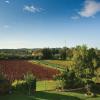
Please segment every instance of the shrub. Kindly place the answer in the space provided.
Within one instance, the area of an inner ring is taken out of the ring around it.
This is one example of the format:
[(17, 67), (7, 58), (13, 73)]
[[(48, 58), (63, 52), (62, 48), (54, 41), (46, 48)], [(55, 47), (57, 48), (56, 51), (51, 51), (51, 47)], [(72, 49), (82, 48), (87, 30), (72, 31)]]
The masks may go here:
[(19, 90), (25, 92), (23, 91), (27, 90), (27, 85), (25, 80), (15, 80), (12, 84), (13, 89), (15, 90)]
[(100, 93), (100, 83), (96, 83), (92, 81), (90, 84), (92, 86), (90, 88), (91, 92), (96, 93)]
[(59, 85), (59, 83), (61, 87), (65, 89), (79, 88), (84, 86), (84, 83), (80, 78), (76, 77), (75, 72), (72, 70), (68, 71), (70, 70), (67, 70), (65, 71), (61, 74), (59, 74), (54, 77), (56, 79), (54, 80), (59, 80), (59, 82), (58, 87)]
[(9, 93), (11, 89), (11, 85), (9, 81), (5, 79), (3, 75), (0, 75), (0, 94), (2, 94)]
[(32, 92), (33, 94), (36, 90), (36, 80), (35, 76), (32, 75), (34, 74), (28, 73), (26, 74), (28, 75), (24, 75), (24, 78), (27, 84), (28, 90), (29, 90), (29, 94), (30, 96)]
[(83, 82), (80, 78), (76, 77), (76, 75), (74, 71), (72, 70), (69, 71), (68, 69), (66, 72), (64, 72), (65, 86), (65, 88), (78, 88), (82, 87), (84, 83)]

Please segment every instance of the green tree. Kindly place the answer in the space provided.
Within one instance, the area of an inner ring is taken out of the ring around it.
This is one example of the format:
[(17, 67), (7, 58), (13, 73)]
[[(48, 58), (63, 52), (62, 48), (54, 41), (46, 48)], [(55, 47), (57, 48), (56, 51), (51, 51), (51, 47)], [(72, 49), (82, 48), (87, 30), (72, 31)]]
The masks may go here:
[(60, 52), (60, 57), (62, 60), (66, 60), (66, 47), (65, 47), (61, 49)]
[(73, 60), (75, 63), (75, 69), (77, 77), (85, 79), (87, 84), (88, 84), (89, 80), (93, 81), (92, 80), (93, 76), (94, 78), (94, 73), (95, 69), (98, 65), (97, 56), (95, 50), (91, 48), (92, 49), (88, 49), (86, 45), (82, 45), (84, 46), (78, 46), (74, 49), (73, 56)]
[(42, 50), (43, 58), (44, 59), (52, 59), (52, 53), (50, 49), (49, 48), (45, 48)]

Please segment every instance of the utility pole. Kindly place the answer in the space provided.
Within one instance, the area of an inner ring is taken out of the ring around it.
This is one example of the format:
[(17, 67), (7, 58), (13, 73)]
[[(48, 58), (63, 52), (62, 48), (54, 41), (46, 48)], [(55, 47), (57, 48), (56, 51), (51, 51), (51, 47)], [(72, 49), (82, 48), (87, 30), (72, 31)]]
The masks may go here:
[(66, 49), (67, 51), (66, 43), (66, 39), (65, 42), (65, 60), (67, 56), (66, 55)]

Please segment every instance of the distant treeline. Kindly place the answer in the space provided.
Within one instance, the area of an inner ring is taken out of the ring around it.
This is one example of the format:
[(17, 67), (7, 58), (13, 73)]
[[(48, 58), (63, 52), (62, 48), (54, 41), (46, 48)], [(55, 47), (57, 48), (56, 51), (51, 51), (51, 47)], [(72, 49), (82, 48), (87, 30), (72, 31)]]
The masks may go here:
[(3, 60), (16, 59), (32, 59), (32, 53), (33, 49), (0, 49), (0, 59)]
[[(0, 59), (5, 59), (3, 60), (8, 59), (6, 60), (13, 59), (29, 59), (27, 60), (31, 59), (35, 59), (39, 60), (46, 59), (50, 60), (48, 59), (63, 60), (71, 60), (73, 57), (73, 55), (77, 49), (78, 48), (82, 46), (75, 46), (77, 47), (70, 48), (66, 47), (60, 48), (44, 48), (30, 49), (0, 49)], [(88, 49), (90, 53), (91, 51), (91, 55), (96, 55), (99, 61), (100, 61), (100, 50), (95, 48), (87, 48), (87, 51)], [(84, 44), (83, 47), (85, 46)]]
[(64, 47), (62, 48), (49, 48), (37, 49), (32, 52), (32, 56), (33, 54), (34, 59), (46, 59), (44, 60), (48, 59), (49, 61), (49, 59), (62, 60), (72, 60), (73, 56), (76, 52), (77, 51), (80, 49), (81, 52), (81, 48), (85, 49), (84, 48), (89, 52), (90, 52), (91, 57), (92, 56), (95, 56), (98, 60), (99, 62), (100, 60), (100, 50), (96, 48), (89, 48), (85, 45), (82, 46), (78, 46), (71, 48)]

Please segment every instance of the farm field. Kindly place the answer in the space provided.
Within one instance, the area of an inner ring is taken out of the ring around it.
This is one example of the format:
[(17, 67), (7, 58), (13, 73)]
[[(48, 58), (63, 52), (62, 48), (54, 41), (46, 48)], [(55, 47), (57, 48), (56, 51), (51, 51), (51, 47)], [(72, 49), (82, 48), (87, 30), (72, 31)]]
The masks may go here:
[(1, 60), (0, 63), (0, 71), (6, 76), (8, 80), (12, 81), (18, 79), (16, 80), (23, 79), (24, 75), (28, 73), (28, 72), (32, 72), (33, 74), (34, 75), (35, 75), (38, 80), (49, 80), (53, 78), (53, 75), (57, 74), (61, 71), (51, 68), (45, 67), (41, 65), (29, 63), (31, 62), (24, 60), (6, 60), (8, 61), (4, 60)]
[[(66, 68), (72, 69), (72, 65), (75, 64), (71, 61), (59, 60), (31, 60), (33, 61), (29, 61), (32, 62), (34, 65), (34, 63), (37, 64), (42, 65), (48, 67), (52, 67), (59, 70), (65, 70)], [(70, 67), (71, 68), (69, 68), (69, 67)]]
[[(71, 69), (72, 68), (72, 64), (75, 64), (71, 61), (57, 60), (0, 60), (0, 71), (4, 73), (4, 74), (7, 78), (8, 79), (11, 81), (16, 80), (23, 79), (24, 75), (28, 73), (28, 72), (32, 72), (36, 77), (39, 80), (49, 80), (53, 79), (53, 76), (59, 73), (67, 68)], [(99, 68), (97, 71), (98, 75), (99, 73)]]
[[(31, 60), (30, 62), (34, 64), (36, 64), (41, 65), (46, 67), (58, 69), (58, 70), (63, 71), (67, 68), (69, 69), (73, 69), (73, 67), (74, 63), (72, 61), (58, 60)], [(100, 68), (98, 67), (96, 71), (96, 72), (98, 75), (99, 77), (100, 73)], [(100, 78), (99, 78), (95, 80), (95, 82), (99, 82), (100, 84)]]

